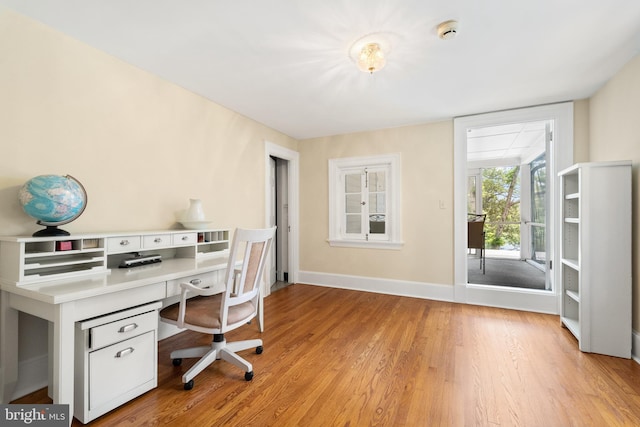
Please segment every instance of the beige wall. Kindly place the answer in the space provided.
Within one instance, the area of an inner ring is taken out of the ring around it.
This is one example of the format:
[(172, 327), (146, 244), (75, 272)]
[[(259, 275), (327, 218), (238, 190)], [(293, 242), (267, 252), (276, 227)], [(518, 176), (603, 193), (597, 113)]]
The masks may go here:
[[(299, 148), (301, 162), (300, 175), (301, 210), (300, 215), (300, 270), (305, 271), (382, 278), (440, 284), (453, 284), (453, 121), (436, 123), (300, 141)], [(405, 245), (399, 250), (362, 249), (330, 247), (328, 243), (328, 159), (375, 155), (400, 152), (402, 167), (402, 239)], [(444, 205), (444, 209), (439, 209), (440, 200)]]
[(638, 126), (640, 118), (640, 54), (629, 62), (603, 87), (590, 99), (590, 161), (632, 160), (633, 164), (633, 234), (632, 238), (633, 280), (633, 329), (640, 332), (640, 278), (637, 271), (640, 266), (640, 175), (638, 169), (640, 161), (640, 132)]
[(264, 140), (297, 150), (297, 141), (238, 114), (37, 23), (12, 13), (0, 12), (0, 235), (29, 234), (40, 228), (21, 209), (17, 200), (17, 189), (29, 178), (42, 174), (70, 174), (80, 180), (87, 189), (89, 201), (81, 218), (63, 227), (72, 232), (166, 229), (175, 226), (175, 214), (187, 207), (189, 198), (201, 198), (205, 212), (215, 227), (262, 226), (264, 221)]
[[(175, 226), (175, 213), (187, 208), (189, 198), (202, 198), (205, 212), (213, 227), (264, 226), (264, 140), (297, 150), (297, 141), (134, 67), (30, 20), (0, 9), (0, 235), (28, 235), (41, 228), (22, 211), (17, 199), (18, 188), (31, 177), (43, 174), (70, 174), (80, 180), (86, 188), (90, 200), (82, 217), (62, 228), (74, 233), (85, 232), (167, 229)], [(20, 339), (19, 358), (25, 361), (46, 352), (46, 328), (40, 320), (21, 314), (20, 323)]]
[(589, 102), (588, 98), (583, 100), (574, 101), (574, 163), (589, 161)]

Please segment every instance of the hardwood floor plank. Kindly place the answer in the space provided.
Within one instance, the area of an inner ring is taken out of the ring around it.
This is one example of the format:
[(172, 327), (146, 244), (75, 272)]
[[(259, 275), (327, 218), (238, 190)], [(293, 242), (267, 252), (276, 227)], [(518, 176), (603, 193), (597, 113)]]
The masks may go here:
[[(260, 355), (248, 350), (242, 354), (254, 365), (255, 378), (250, 383), (243, 380), (244, 373), (227, 363), (216, 362), (196, 377), (194, 390), (184, 392), (180, 377), (195, 361), (185, 359), (182, 366), (174, 368), (168, 355), (172, 349), (208, 344), (210, 337), (192, 332), (185, 332), (159, 342), (158, 387), (92, 422), (91, 426), (247, 426), (546, 426), (623, 426), (640, 425), (640, 365), (631, 360), (579, 352), (575, 338), (561, 326), (557, 316), (304, 285), (292, 285), (271, 294), (265, 301), (264, 353)], [(252, 338), (258, 335), (257, 326), (251, 325), (227, 334), (228, 341)], [(45, 389), (20, 399), (16, 403), (49, 403)]]

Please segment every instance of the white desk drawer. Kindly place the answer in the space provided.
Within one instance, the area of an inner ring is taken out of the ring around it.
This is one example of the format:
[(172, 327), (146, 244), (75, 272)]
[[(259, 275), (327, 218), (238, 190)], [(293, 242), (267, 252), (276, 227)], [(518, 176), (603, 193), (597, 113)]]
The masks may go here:
[[(200, 287), (211, 286), (215, 284), (218, 276), (217, 272), (210, 272), (197, 275), (189, 276), (174, 280), (167, 281), (167, 297), (175, 296), (176, 295), (180, 295), (181, 291), (180, 283), (185, 282), (189, 282), (196, 286)], [(221, 292), (225, 289), (222, 285), (220, 292)]]
[(91, 328), (91, 340), (90, 349), (97, 349), (144, 333), (156, 329), (158, 320), (157, 311), (149, 312), (126, 318)]
[(113, 237), (107, 239), (107, 249), (109, 253), (135, 252), (140, 250), (142, 246), (140, 236), (121, 236), (119, 237)]
[(89, 410), (95, 409), (147, 382), (155, 380), (156, 360), (155, 348), (156, 344), (155, 331), (151, 331), (144, 334), (89, 353), (89, 373), (91, 380), (89, 384)]
[(177, 233), (172, 235), (173, 242), (171, 243), (175, 246), (184, 245), (191, 245), (197, 243), (197, 232), (186, 232), (184, 233)]
[(171, 246), (172, 242), (172, 236), (168, 234), (162, 235), (151, 235), (143, 236), (143, 248), (148, 249), (159, 248)]

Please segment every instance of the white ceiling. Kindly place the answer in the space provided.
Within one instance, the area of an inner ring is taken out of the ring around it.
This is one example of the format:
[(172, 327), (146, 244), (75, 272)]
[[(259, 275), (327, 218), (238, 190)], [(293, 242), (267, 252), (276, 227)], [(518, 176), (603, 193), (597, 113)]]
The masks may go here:
[[(0, 4), (44, 23), (60, 31), (295, 138), (299, 139), (416, 124), (485, 112), (589, 97), (640, 50), (640, 0), (482, 0), (324, 0), (320, 1), (264, 0), (0, 0)], [(379, 31), (387, 34), (392, 46), (385, 68), (372, 76), (358, 70), (349, 56), (349, 47), (360, 37)], [(451, 19), (459, 20), (458, 37), (445, 41), (438, 39), (435, 29), (440, 22)]]
[(471, 129), (467, 133), (467, 161), (470, 167), (511, 166), (529, 162), (545, 152), (546, 144), (545, 136), (546, 132), (545, 127), (548, 123), (552, 131), (553, 122), (549, 121), (538, 121), (536, 122), (520, 123)]

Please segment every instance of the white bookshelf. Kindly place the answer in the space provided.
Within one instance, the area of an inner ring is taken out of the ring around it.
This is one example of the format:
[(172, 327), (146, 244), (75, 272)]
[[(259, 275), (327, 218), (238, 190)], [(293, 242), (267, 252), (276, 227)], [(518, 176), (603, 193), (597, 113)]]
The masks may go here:
[(562, 193), (561, 267), (561, 322), (577, 339), (581, 351), (631, 358), (632, 329), (631, 217), (631, 161), (614, 162), (580, 163), (560, 172)]

